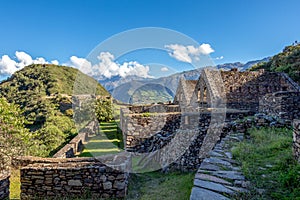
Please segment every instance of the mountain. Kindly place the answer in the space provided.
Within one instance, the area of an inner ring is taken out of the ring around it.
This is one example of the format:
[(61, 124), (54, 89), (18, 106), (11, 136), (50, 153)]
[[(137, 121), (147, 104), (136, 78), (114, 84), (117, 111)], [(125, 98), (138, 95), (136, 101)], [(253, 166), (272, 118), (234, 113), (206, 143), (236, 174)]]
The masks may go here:
[[(145, 103), (152, 103), (172, 101), (174, 97), (180, 78), (183, 78), (187, 80), (195, 80), (199, 78), (200, 74), (200, 69), (192, 69), (194, 70), (185, 71), (168, 76), (155, 79), (145, 79), (140, 77), (134, 76), (127, 77), (123, 78), (118, 76), (113, 77), (109, 79), (103, 79), (98, 81), (112, 94), (112, 96), (116, 99), (125, 103), (135, 103), (139, 104), (144, 102)], [(233, 68), (238, 68), (241, 72), (246, 70), (254, 65), (263, 61), (268, 61), (269, 58), (265, 58), (261, 60), (251, 61), (244, 64), (239, 62), (222, 64), (215, 67), (223, 70), (229, 70)], [(135, 93), (136, 97), (131, 96)], [(152, 96), (150, 99), (149, 95)]]
[(282, 72), (286, 73), (295, 81), (299, 84), (300, 84), (300, 44), (296, 42), (295, 44), (288, 46), (285, 47), (282, 52), (275, 55), (268, 61), (266, 62), (261, 62), (253, 66), (250, 70), (264, 69), (268, 71), (278, 72)]
[[(27, 121), (26, 126), (33, 134), (36, 143), (33, 145), (35, 149), (34, 152), (39, 156), (48, 156), (53, 154), (53, 153), (58, 147), (71, 138), (77, 133), (73, 119), (72, 101), (71, 96), (73, 93), (73, 86), (75, 86), (77, 94), (85, 93), (90, 90), (95, 90), (97, 95), (101, 95), (106, 96), (110, 95), (97, 81), (76, 69), (69, 67), (46, 64), (34, 64), (25, 67), (19, 71), (15, 72), (11, 77), (1, 83), (0, 84), (0, 97), (3, 97), (7, 99), (9, 103), (13, 103), (17, 105), (22, 109), (22, 113)], [(94, 87), (90, 89), (86, 86)]]
[(221, 64), (216, 66), (216, 68), (224, 70), (231, 70), (232, 68), (236, 68), (240, 71), (245, 71), (247, 70), (258, 63), (265, 62), (269, 61), (270, 57), (268, 57), (258, 60), (250, 61), (244, 64), (240, 62), (230, 63)]

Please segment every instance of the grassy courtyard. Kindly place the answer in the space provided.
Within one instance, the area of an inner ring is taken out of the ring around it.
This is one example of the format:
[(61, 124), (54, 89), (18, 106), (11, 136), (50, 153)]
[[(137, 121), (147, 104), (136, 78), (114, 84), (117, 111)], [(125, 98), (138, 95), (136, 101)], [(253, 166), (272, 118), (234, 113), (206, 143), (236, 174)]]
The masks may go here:
[(110, 122), (101, 122), (100, 125), (100, 133), (90, 138), (88, 143), (86, 145), (85, 143), (85, 148), (81, 154), (80, 153), (80, 157), (93, 157), (100, 156), (108, 154), (114, 154), (119, 152), (122, 151), (123, 145), (122, 134), (118, 128), (118, 124), (115, 120)]

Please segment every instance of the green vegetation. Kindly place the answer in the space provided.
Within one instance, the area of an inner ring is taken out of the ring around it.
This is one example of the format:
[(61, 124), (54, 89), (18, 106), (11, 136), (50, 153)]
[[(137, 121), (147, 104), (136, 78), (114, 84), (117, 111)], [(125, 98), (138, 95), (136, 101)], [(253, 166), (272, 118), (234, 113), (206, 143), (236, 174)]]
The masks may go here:
[[(292, 155), (292, 131), (287, 129), (271, 128), (265, 128), (257, 130), (253, 128), (250, 132), (250, 139), (249, 139), (237, 144), (233, 149), (233, 156), (242, 163), (242, 169), (244, 174), (252, 182), (252, 188), (250, 196), (247, 196), (247, 199), (300, 199), (300, 165), (295, 162)], [(263, 193), (259, 192), (259, 189), (264, 189)]]
[(300, 44), (298, 44), (294, 45), (288, 46), (284, 48), (283, 52), (280, 53), (274, 56), (269, 60), (271, 61), (259, 63), (253, 66), (250, 70), (265, 69), (266, 71), (279, 72), (284, 72), (288, 74), (293, 80), (299, 83), (300, 83)]
[(8, 102), (16, 104), (21, 108), (23, 116), (26, 120), (25, 127), (29, 129), (32, 143), (30, 146), (31, 155), (47, 157), (53, 155), (59, 148), (71, 139), (77, 134), (74, 122), (72, 119), (73, 115), (71, 95), (73, 94), (73, 90), (77, 94), (84, 94), (90, 92), (93, 94), (105, 96), (109, 96), (109, 93), (94, 79), (85, 75), (76, 69), (69, 67), (50, 65), (33, 64), (18, 71), (10, 78), (0, 84), (0, 97), (6, 98)]
[(15, 169), (11, 171), (10, 182), (10, 199), (20, 199), (20, 191), (21, 193), (20, 188), (21, 185), (20, 180), (20, 171), (19, 169)]
[(26, 149), (31, 145), (31, 140), (32, 136), (28, 129), (24, 128), (25, 118), (21, 114), (20, 110), (17, 106), (13, 104), (9, 104), (5, 99), (1, 98), (0, 99), (0, 144), (1, 148), (0, 155), (0, 171), (6, 168), (8, 163), (10, 163), (11, 159), (16, 156), (23, 155), (26, 153)]
[(112, 120), (113, 120), (113, 114), (112, 103), (110, 99), (106, 99), (100, 98), (102, 99), (97, 99), (95, 105), (95, 111), (97, 119), (100, 122), (108, 122)]
[(191, 190), (193, 186), (193, 182), (195, 174), (193, 173), (183, 173), (177, 172), (165, 174), (160, 172), (147, 172), (149, 173), (136, 174), (132, 174), (129, 181), (128, 192), (128, 196), (125, 198), (131, 200), (137, 199), (142, 200), (156, 199), (175, 200), (188, 200), (190, 196)]
[(118, 125), (115, 121), (111, 121), (109, 122), (101, 122), (100, 125), (100, 134), (90, 138), (89, 142), (85, 145), (85, 150), (81, 153), (80, 157), (88, 157), (101, 156), (107, 154), (114, 154), (119, 152), (124, 148), (122, 134), (119, 128), (118, 129)]

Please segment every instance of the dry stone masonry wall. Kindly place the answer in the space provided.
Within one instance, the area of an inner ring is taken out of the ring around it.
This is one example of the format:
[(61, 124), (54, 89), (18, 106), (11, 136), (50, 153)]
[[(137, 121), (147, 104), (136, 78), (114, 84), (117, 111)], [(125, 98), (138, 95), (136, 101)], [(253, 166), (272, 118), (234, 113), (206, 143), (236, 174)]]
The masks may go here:
[(300, 120), (294, 120), (293, 123), (293, 153), (296, 160), (300, 163)]
[(37, 164), (29, 165), (21, 169), (21, 199), (31, 199), (35, 197), (61, 197), (84, 196), (84, 195), (101, 198), (102, 197), (106, 198), (111, 197), (125, 197), (127, 188), (127, 177), (128, 175), (109, 168), (100, 163), (86, 163), (83, 162), (79, 163), (67, 163), (45, 164)]
[(1, 200), (4, 199), (8, 199), (9, 197), (9, 191), (10, 179), (9, 181), (10, 175), (6, 173), (2, 173), (4, 174), (0, 174), (0, 198)]
[(275, 116), (279, 118), (292, 120), (295, 119), (300, 119), (300, 103), (299, 105), (300, 99), (300, 92), (290, 92), (286, 91), (284, 92), (278, 92), (266, 95), (260, 99), (259, 109), (260, 111), (269, 115)]
[(84, 143), (86, 143), (90, 134), (95, 134), (95, 130), (94, 130), (97, 123), (98, 122), (92, 121), (84, 128), (79, 131), (78, 135), (74, 137), (71, 141), (62, 148), (54, 155), (53, 154), (53, 158), (72, 158), (83, 151), (84, 147)]
[(286, 77), (279, 73), (265, 72), (263, 70), (255, 72), (239, 72), (235, 70), (230, 71), (222, 72), (223, 81), (226, 89), (227, 107), (231, 108), (240, 109), (249, 109), (254, 111), (258, 111), (259, 98), (269, 93), (272, 93), (280, 91), (296, 91), (297, 89), (290, 82)]
[[(130, 162), (113, 162), (114, 168), (110, 167), (110, 165), (104, 165), (101, 159), (93, 158), (70, 158), (66, 159), (60, 158), (49, 158), (27, 157), (20, 157), (14, 164), (15, 167), (21, 167), (21, 199), (46, 198), (65, 197), (69, 197), (71, 198), (80, 196), (86, 198), (123, 198), (126, 194), (129, 174), (127, 173)], [(116, 160), (126, 158), (121, 156), (119, 158), (113, 157), (107, 157), (106, 160)]]

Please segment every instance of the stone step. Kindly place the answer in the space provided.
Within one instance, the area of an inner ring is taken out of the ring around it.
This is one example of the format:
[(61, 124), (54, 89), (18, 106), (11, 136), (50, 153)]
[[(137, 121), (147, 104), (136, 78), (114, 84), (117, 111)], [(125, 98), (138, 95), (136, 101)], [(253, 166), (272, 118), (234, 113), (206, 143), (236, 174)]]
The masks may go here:
[(197, 187), (193, 187), (190, 197), (190, 200), (230, 200), (230, 199), (222, 195), (212, 191)]
[(199, 179), (213, 182), (222, 184), (227, 185), (231, 185), (233, 184), (223, 179), (213, 176), (206, 174), (197, 173), (195, 176), (195, 179)]
[(225, 156), (226, 154), (227, 158), (232, 159), (233, 157), (232, 153), (230, 152), (225, 152)]
[(197, 179), (194, 180), (194, 185), (198, 187), (199, 187), (210, 190), (216, 192), (221, 193), (225, 193), (231, 195), (235, 194), (234, 193), (234, 191), (225, 187), (225, 186), (221, 184), (208, 181), (201, 180)]
[(209, 154), (209, 156), (218, 157), (224, 157), (224, 154), (222, 154), (219, 152), (214, 151), (210, 151)]
[(214, 157), (212, 157), (204, 159), (204, 162), (215, 164), (218, 164), (230, 167), (232, 166), (231, 163), (223, 159)]
[(212, 174), (221, 178), (224, 178), (234, 180), (245, 180), (245, 178), (242, 174), (242, 173), (235, 171), (215, 171), (217, 172), (213, 172)]
[(206, 170), (214, 171), (218, 171), (222, 169), (219, 167), (219, 166), (211, 164), (206, 162), (202, 162), (199, 169)]

